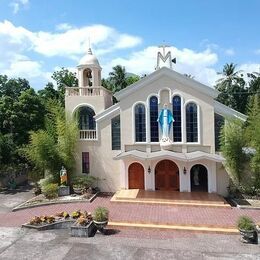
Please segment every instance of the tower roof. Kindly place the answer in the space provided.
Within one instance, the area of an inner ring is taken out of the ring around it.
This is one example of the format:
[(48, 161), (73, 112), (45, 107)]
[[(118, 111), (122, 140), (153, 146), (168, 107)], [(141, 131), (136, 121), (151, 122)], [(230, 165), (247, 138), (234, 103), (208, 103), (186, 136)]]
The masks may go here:
[(91, 48), (89, 48), (86, 55), (81, 59), (79, 64), (80, 66), (85, 65), (92, 65), (100, 67), (100, 66), (99, 62), (97, 58), (92, 52)]

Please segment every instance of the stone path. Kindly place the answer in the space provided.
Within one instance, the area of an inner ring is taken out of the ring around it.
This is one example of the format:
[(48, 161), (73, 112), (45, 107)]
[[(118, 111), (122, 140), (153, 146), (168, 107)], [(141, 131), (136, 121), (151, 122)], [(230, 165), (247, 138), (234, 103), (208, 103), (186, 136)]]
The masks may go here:
[(50, 215), (62, 211), (71, 212), (78, 209), (93, 211), (96, 206), (104, 206), (110, 209), (110, 221), (115, 222), (140, 223), (179, 225), (189, 225), (215, 227), (224, 227), (228, 228), (235, 227), (237, 219), (240, 215), (247, 215), (252, 217), (255, 221), (260, 223), (260, 210), (243, 210), (235, 208), (222, 208), (202, 207), (180, 206), (155, 205), (151, 204), (116, 203), (110, 202), (111, 197), (98, 197), (91, 203), (86, 203), (82, 202), (66, 204), (61, 204), (37, 207), (35, 208), (21, 210), (14, 212), (8, 212), (0, 213), (0, 226), (5, 227), (18, 227), (27, 222), (32, 217), (36, 215)]

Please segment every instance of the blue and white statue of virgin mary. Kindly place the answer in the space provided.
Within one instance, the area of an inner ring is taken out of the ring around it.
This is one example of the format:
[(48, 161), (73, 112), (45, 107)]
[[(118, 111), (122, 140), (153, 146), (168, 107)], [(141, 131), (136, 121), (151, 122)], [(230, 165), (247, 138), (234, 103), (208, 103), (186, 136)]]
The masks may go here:
[(173, 116), (171, 112), (167, 107), (167, 104), (164, 104), (164, 108), (161, 111), (158, 120), (157, 120), (160, 124), (161, 129), (162, 133), (162, 137), (160, 141), (160, 144), (161, 146), (166, 148), (168, 146), (172, 144), (172, 142), (169, 137), (170, 128), (172, 123), (174, 120)]

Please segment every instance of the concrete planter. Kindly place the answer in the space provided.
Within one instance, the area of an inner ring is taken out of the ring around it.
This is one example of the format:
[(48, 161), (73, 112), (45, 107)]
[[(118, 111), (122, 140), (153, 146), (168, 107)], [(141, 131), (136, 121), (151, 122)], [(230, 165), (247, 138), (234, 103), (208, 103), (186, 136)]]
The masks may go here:
[(71, 236), (74, 237), (90, 237), (94, 236), (96, 232), (96, 228), (93, 222), (92, 221), (86, 226), (80, 226), (75, 224), (72, 226), (71, 227)]
[(68, 186), (59, 186), (58, 192), (58, 196), (65, 196), (70, 195), (70, 187)]

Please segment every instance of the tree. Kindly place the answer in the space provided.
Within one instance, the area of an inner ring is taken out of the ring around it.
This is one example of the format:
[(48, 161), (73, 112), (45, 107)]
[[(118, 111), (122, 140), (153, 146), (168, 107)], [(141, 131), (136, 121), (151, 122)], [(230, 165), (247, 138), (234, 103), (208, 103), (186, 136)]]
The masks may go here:
[(28, 143), (29, 139), (29, 132), (37, 130), (43, 127), (44, 123), (44, 113), (45, 109), (41, 99), (30, 86), (28, 81), (24, 79), (7, 79), (9, 77), (0, 75), (0, 134), (1, 132), (0, 141), (0, 172), (4, 172), (6, 168), (11, 167), (15, 172), (15, 168), (19, 168), (19, 164), (23, 164), (26, 163), (25, 159), (20, 155), (19, 150), (22, 146)]
[(243, 113), (245, 113), (247, 104), (248, 95), (248, 91), (246, 88), (246, 83), (244, 79), (242, 74), (238, 74), (242, 72), (240, 71), (236, 71), (236, 66), (233, 62), (229, 64), (225, 64), (223, 69), (222, 72), (217, 73), (223, 75), (223, 77), (217, 81), (216, 89), (221, 92), (217, 98), (217, 100), (226, 105), (230, 107)]
[(113, 93), (117, 92), (123, 89), (127, 86), (126, 75), (125, 67), (120, 66), (122, 65), (118, 65), (114, 67), (113, 66), (113, 71), (109, 73), (110, 79), (111, 84), (112, 82), (113, 87), (112, 89)]
[[(78, 87), (78, 80), (76, 74), (63, 67), (59, 70), (54, 72), (52, 76), (52, 78), (56, 81), (58, 93), (59, 93), (59, 100), (63, 105), (64, 107), (65, 95), (65, 87)], [(50, 85), (49, 86), (50, 88)]]
[(45, 123), (45, 129), (32, 132), (30, 138), (30, 142), (27, 147), (23, 149), (25, 155), (36, 167), (41, 172), (52, 175), (57, 183), (59, 180), (59, 171), (63, 165), (70, 172), (68, 173), (72, 173), (75, 165), (75, 160), (74, 156), (76, 143), (78, 138), (78, 129), (77, 124), (75, 120), (69, 117), (65, 118), (65, 110), (60, 103), (52, 101), (48, 103), (47, 112)]
[(109, 77), (106, 79), (102, 79), (102, 86), (111, 91), (114, 93), (115, 93), (138, 81), (140, 78), (140, 77), (134, 74), (130, 73), (126, 73), (126, 72), (125, 68), (120, 65), (116, 65), (118, 66), (113, 67), (113, 71), (109, 73)]
[(247, 126), (246, 130), (247, 136), (247, 140), (249, 147), (253, 148), (254, 152), (251, 158), (250, 164), (254, 177), (254, 186), (256, 189), (260, 189), (260, 94), (255, 94), (250, 100), (248, 117), (247, 122)]
[(127, 87), (128, 86), (135, 83), (136, 82), (140, 80), (140, 77), (137, 75), (132, 75), (126, 78)]
[(56, 100), (58, 101), (60, 97), (60, 95), (59, 91), (55, 89), (53, 83), (49, 82), (48, 82), (43, 90), (39, 90), (38, 93), (41, 98), (42, 98), (44, 102), (47, 102), (49, 100)]
[(244, 171), (246, 159), (246, 156), (244, 152), (243, 147), (245, 147), (246, 142), (244, 132), (243, 124), (240, 120), (237, 119), (233, 120), (228, 120), (223, 127), (221, 133), (221, 150), (226, 160), (226, 165), (231, 176), (230, 176), (233, 181), (236, 185), (240, 185)]

